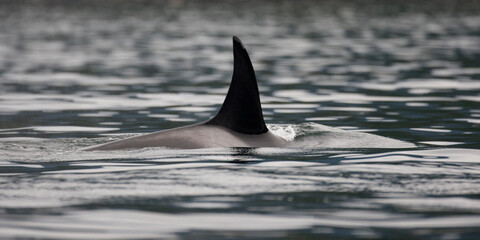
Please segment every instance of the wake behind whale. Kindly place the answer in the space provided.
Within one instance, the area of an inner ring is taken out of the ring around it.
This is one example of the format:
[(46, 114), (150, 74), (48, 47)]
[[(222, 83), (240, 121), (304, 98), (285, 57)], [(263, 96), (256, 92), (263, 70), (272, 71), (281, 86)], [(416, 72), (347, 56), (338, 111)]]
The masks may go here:
[(116, 141), (88, 148), (84, 150), (107, 150), (136, 149), (150, 147), (161, 147), (186, 149), (228, 147), (282, 147), (305, 148), (405, 148), (415, 147), (414, 144), (366, 133), (350, 132), (318, 124), (302, 124), (293, 126), (303, 126), (303, 130), (298, 130), (291, 139), (281, 136), (279, 128), (269, 130), (264, 121), (255, 72), (248, 54), (243, 44), (238, 37), (234, 36), (233, 41), (234, 68), (231, 83), (226, 98), (218, 113), (208, 121), (183, 127), (161, 131)]

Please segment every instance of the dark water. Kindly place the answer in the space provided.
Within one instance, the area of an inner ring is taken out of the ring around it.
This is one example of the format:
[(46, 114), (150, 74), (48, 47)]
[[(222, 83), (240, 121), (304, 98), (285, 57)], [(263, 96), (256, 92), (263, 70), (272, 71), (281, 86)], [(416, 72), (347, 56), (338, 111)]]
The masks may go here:
[[(0, 7), (0, 238), (55, 239), (155, 239), (159, 238), (238, 239), (250, 238), (333, 239), (367, 238), (412, 239), (480, 239), (480, 2), (433, 1), (417, 3), (314, 1), (211, 2), (183, 1), (40, 1), (4, 2)], [(241, 37), (250, 53), (258, 78), (266, 122), (275, 133), (299, 144), (289, 148), (173, 150), (166, 149), (102, 152), (81, 152), (80, 148), (132, 135), (186, 125), (205, 120), (217, 111), (226, 93), (232, 70), (231, 35)], [(397, 149), (394, 143), (374, 149), (381, 141), (365, 141), (366, 132), (417, 145), (406, 149)], [(339, 135), (325, 125), (346, 131)]]

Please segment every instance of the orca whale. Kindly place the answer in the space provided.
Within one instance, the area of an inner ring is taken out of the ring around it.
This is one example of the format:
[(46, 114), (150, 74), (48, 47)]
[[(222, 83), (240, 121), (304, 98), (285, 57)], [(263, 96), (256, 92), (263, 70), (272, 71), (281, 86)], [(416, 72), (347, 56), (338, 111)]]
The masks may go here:
[(187, 149), (204, 148), (227, 147), (281, 147), (286, 145), (286, 141), (270, 132), (266, 126), (264, 121), (255, 72), (248, 54), (243, 44), (239, 38), (235, 36), (233, 38), (233, 46), (234, 66), (232, 80), (226, 97), (220, 109), (216, 115), (208, 121), (196, 124), (178, 128), (156, 132), (112, 142), (97, 146), (90, 147), (84, 150), (108, 150), (135, 149), (149, 147), (162, 147)]

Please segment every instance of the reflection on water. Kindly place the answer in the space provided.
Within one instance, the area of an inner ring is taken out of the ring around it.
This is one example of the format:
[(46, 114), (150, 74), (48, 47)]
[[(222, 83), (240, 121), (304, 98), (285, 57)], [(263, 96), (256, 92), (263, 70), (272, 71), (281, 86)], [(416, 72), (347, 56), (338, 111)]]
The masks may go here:
[[(479, 154), (480, 92), (480, 3), (468, 0), (460, 4), (447, 1), (400, 3), (325, 1), (226, 2), (222, 1), (144, 1), (59, 2), (58, 1), (0, 2), (0, 238), (104, 238), (287, 238), (311, 238), (478, 239), (480, 181)], [(164, 149), (106, 152), (81, 152), (81, 148), (137, 134), (181, 126), (205, 120), (217, 111), (225, 96), (232, 70), (231, 35), (241, 37), (250, 53), (258, 78), (265, 118), (272, 131), (295, 143), (288, 148), (171, 150)], [(378, 141), (365, 132), (403, 141), (398, 142)], [(391, 149), (404, 142), (419, 146), (403, 150)], [(384, 142), (386, 149), (371, 149), (370, 142), (377, 146)]]
[[(1, 170), (2, 188), (0, 203), (3, 209), (3, 228), (7, 229), (6, 236), (31, 236), (47, 238), (141, 238), (171, 237), (178, 234), (214, 236), (253, 237), (275, 237), (274, 231), (282, 237), (303, 233), (314, 238), (319, 235), (334, 237), (397, 237), (401, 238), (442, 236), (447, 232), (458, 232), (459, 236), (474, 236), (478, 230), (480, 202), (473, 194), (480, 191), (478, 155), (478, 150), (458, 149), (409, 150), (380, 152), (368, 151), (277, 149), (273, 148), (247, 149), (210, 149), (188, 150), (148, 149), (129, 151), (99, 152), (69, 151), (59, 149), (49, 154), (33, 150), (40, 145), (52, 149), (66, 146), (73, 139), (45, 140), (42, 145), (35, 139), (17, 139), (25, 151), (4, 151), (10, 157), (3, 157)], [(12, 144), (12, 140), (3, 141)]]

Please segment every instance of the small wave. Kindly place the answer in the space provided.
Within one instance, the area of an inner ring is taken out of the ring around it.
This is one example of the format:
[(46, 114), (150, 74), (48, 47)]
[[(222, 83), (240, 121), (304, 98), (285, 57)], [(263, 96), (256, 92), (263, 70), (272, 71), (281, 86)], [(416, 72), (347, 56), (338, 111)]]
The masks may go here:
[(312, 148), (316, 149), (323, 148), (349, 149), (368, 148), (389, 148), (393, 149), (400, 148), (415, 148), (416, 144), (381, 136), (363, 132), (353, 131), (348, 131), (311, 122), (291, 125), (270, 125), (269, 128), (273, 133), (288, 141), (287, 147), (296, 148)]

